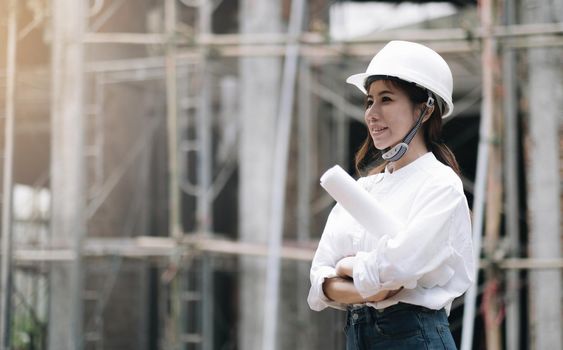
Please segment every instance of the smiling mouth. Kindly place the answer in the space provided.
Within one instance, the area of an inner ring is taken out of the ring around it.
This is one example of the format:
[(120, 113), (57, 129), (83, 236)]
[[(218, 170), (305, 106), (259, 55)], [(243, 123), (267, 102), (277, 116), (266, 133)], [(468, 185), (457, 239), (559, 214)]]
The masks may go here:
[(376, 135), (379, 134), (388, 129), (387, 127), (384, 127), (380, 128), (371, 128), (370, 131), (371, 133)]

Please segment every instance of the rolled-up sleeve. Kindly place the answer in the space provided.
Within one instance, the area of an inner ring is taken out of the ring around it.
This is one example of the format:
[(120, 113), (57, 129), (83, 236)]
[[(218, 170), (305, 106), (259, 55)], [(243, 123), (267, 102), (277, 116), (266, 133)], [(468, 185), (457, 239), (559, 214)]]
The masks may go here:
[[(453, 276), (453, 269), (448, 266), (447, 260), (456, 253), (451, 245), (452, 230), (460, 227), (453, 221), (466, 218), (463, 214), (467, 211), (465, 198), (462, 192), (450, 185), (444, 184), (430, 187), (420, 191), (413, 203), (411, 210), (412, 215), (401, 230), (391, 235), (386, 235), (380, 239), (375, 248), (368, 252), (358, 252), (353, 270), (354, 283), (358, 291), (364, 298), (375, 294), (382, 290), (392, 290), (400, 288), (413, 289), (419, 284), (423, 287), (429, 287), (435, 285), (443, 285)], [(470, 222), (463, 222), (463, 229), (470, 231)]]
[(311, 309), (315, 311), (320, 311), (328, 307), (340, 309), (345, 309), (346, 305), (334, 302), (327, 298), (323, 291), (323, 284), (326, 278), (337, 277), (335, 269), (336, 263), (344, 256), (343, 252), (352, 248), (346, 248), (349, 244), (346, 240), (345, 235), (338, 235), (337, 228), (341, 209), (337, 204), (331, 212), (328, 218), (311, 266), (310, 275), (310, 279), (311, 285), (307, 300)]

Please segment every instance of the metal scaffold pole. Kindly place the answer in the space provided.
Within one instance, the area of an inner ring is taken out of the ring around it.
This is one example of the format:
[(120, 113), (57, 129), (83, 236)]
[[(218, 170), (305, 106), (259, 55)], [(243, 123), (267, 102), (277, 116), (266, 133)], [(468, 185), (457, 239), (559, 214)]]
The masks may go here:
[(175, 0), (167, 0), (165, 3), (165, 24), (168, 41), (166, 49), (166, 86), (168, 143), (169, 185), (169, 230), (173, 238), (180, 239), (182, 235), (180, 224), (180, 198), (178, 174), (178, 138), (177, 105), (177, 64), (175, 36), (176, 16), (176, 9)]
[(0, 317), (0, 345), (2, 349), (9, 349), (10, 344), (12, 302), (11, 304), (12, 292), (12, 231), (13, 233), (12, 220), (13, 167), (15, 102), (14, 100), (16, 65), (17, 20), (17, 0), (9, 0), (7, 56), (6, 79), (5, 131), (4, 148), (3, 179), (2, 226), (1, 288)]
[(480, 126), (474, 201), (473, 208), (473, 243), (475, 267), (475, 280), (473, 284), (466, 293), (464, 299), (464, 306), (463, 325), (461, 343), (461, 350), (471, 350), (473, 340), (479, 268), (479, 259), (481, 252), (482, 232), (483, 228), (486, 192), (487, 192), (487, 176), (490, 151), (490, 136), (492, 127), (493, 109), (493, 56), (492, 17), (492, 0), (483, 0), (481, 3), (481, 20), (484, 38), (482, 44), (482, 76), (483, 82)]
[[(502, 70), (504, 98), (503, 102), (504, 118), (504, 176), (506, 192), (506, 201), (505, 205), (507, 232), (509, 239), (509, 255), (515, 257), (520, 257), (519, 195), (518, 188), (519, 178), (518, 173), (519, 169), (518, 162), (519, 153), (518, 142), (519, 119), (517, 113), (517, 85), (515, 64), (516, 56), (513, 49), (504, 47), (502, 55)], [(521, 298), (521, 282), (519, 277), (520, 271), (510, 269), (507, 273), (507, 292), (508, 300), (506, 310), (506, 343), (508, 349), (520, 350), (520, 324), (521, 314), (520, 310)], [(509, 0), (505, 2), (504, 17), (504, 25), (513, 25), (515, 20), (515, 1)]]
[[(183, 234), (180, 223), (180, 210), (181, 202), (179, 189), (178, 154), (178, 132), (177, 75), (177, 56), (175, 39), (176, 31), (176, 0), (165, 0), (164, 5), (164, 14), (166, 42), (165, 73), (166, 95), (166, 114), (168, 150), (168, 212), (168, 229), (170, 237), (177, 242), (181, 240)], [(171, 348), (181, 348), (180, 339), (183, 326), (181, 311), (182, 309), (180, 272), (170, 283), (170, 317), (165, 337), (167, 346)], [(180, 262), (179, 252), (175, 252), (170, 265), (178, 271)]]
[[(297, 239), (299, 243), (305, 244), (311, 240), (310, 234), (311, 228), (311, 214), (312, 180), (312, 142), (313, 128), (311, 94), (311, 73), (309, 62), (306, 58), (301, 58), (299, 68), (298, 103), (298, 110), (297, 114), (298, 122), (298, 176), (299, 180), (297, 186)], [(309, 284), (303, 282), (308, 280), (310, 264), (300, 263), (298, 270), (299, 276), (297, 292), (297, 297), (300, 299), (308, 293)], [(307, 329), (299, 335), (298, 344), (299, 348), (306, 348), (311, 345), (310, 330)], [(301, 324), (309, 324), (312, 313), (306, 308), (298, 308), (298, 319)]]
[[(197, 201), (197, 221), (198, 231), (205, 236), (209, 236), (213, 230), (213, 221), (212, 170), (213, 165), (211, 125), (212, 118), (211, 107), (212, 78), (209, 59), (206, 55), (201, 68), (202, 76), (200, 90), (200, 105), (197, 115), (197, 123), (198, 163), (198, 185), (199, 191)], [(213, 350), (213, 317), (214, 313), (213, 262), (211, 255), (203, 253), (201, 270), (202, 278), (201, 282), (202, 304), (201, 326), (202, 338), (202, 350)], [(212, 4), (208, 1), (202, 1), (199, 7), (199, 29), (201, 36), (211, 33)]]

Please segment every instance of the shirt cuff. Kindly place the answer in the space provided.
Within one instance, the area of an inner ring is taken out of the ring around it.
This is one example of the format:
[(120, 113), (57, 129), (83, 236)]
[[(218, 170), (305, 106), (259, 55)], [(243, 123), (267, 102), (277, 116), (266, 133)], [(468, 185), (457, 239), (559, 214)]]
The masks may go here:
[(317, 270), (314, 276), (311, 281), (311, 286), (307, 300), (310, 308), (315, 311), (320, 311), (328, 307), (330, 307), (342, 310), (346, 310), (346, 305), (336, 302), (332, 301), (324, 294), (323, 289), (323, 282), (328, 278), (338, 277), (337, 276), (335, 269), (331, 267), (324, 267), (324, 268)]
[(378, 271), (373, 271), (373, 265), (369, 262), (375, 258), (369, 254), (371, 253), (363, 252), (359, 252), (355, 255), (356, 259), (353, 269), (353, 280), (356, 288), (360, 295), (364, 298), (377, 294), (382, 288), (379, 278)]

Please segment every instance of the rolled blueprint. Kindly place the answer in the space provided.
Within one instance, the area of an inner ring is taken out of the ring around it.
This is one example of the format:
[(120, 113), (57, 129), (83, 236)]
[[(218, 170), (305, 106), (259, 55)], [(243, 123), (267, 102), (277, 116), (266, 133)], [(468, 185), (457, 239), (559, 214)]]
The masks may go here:
[(336, 165), (325, 172), (320, 179), (321, 186), (359, 223), (369, 232), (379, 237), (389, 234), (393, 235), (402, 228), (402, 224), (384, 209), (380, 203), (339, 166)]

